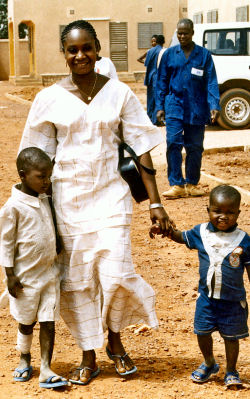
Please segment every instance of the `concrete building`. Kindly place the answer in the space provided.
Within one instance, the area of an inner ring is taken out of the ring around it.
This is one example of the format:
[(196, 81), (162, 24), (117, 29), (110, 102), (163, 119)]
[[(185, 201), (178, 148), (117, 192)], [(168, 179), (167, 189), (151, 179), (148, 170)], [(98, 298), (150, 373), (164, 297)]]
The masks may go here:
[[(167, 45), (170, 40), (178, 19), (187, 16), (187, 0), (129, 0), (125, 1), (117, 0), (31, 0), (8, 0), (8, 8), (9, 40), (4, 43), (0, 43), (0, 54), (5, 53), (4, 57), (0, 56), (0, 65), (5, 63), (1, 69), (6, 72), (9, 68), (9, 74), (7, 78), (16, 83), (20, 80), (20, 76), (25, 75), (35, 79), (47, 74), (66, 74), (67, 70), (62, 52), (60, 48), (60, 33), (65, 25), (77, 19), (84, 19), (93, 24), (102, 46), (101, 55), (110, 57), (116, 66), (118, 72), (130, 75), (145, 69), (136, 59), (150, 47), (152, 34), (164, 34)], [(19, 39), (18, 27), (20, 23), (26, 23), (28, 32), (28, 39)], [(6, 57), (7, 45), (9, 49), (9, 57)], [(4, 77), (0, 73), (0, 80)], [(5, 66), (7, 60), (9, 65)]]
[(249, 16), (250, 0), (208, 0), (187, 0), (188, 13), (188, 17), (194, 21), (194, 23), (207, 23), (244, 21), (245, 22), (250, 21)]

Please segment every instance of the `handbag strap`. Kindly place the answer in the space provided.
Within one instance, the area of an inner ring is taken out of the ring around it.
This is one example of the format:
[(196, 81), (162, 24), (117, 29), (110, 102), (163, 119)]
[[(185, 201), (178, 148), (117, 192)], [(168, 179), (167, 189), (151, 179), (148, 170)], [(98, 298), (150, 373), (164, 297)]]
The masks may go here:
[(123, 142), (121, 142), (119, 146), (119, 158), (122, 159), (124, 158), (124, 150), (128, 152), (131, 156), (135, 163), (141, 166), (148, 174), (152, 175), (156, 175), (156, 171), (155, 169), (151, 169), (141, 164), (138, 157), (134, 151), (127, 143)]

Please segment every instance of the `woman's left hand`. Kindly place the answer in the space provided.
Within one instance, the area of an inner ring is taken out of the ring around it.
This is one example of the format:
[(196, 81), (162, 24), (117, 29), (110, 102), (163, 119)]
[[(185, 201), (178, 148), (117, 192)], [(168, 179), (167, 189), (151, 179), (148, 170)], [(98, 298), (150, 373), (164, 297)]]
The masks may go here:
[(155, 208), (150, 210), (150, 218), (153, 224), (157, 222), (159, 223), (161, 228), (162, 234), (163, 236), (167, 235), (171, 228), (172, 227), (170, 226), (175, 227), (174, 221), (170, 219), (164, 208), (160, 207), (162, 208)]

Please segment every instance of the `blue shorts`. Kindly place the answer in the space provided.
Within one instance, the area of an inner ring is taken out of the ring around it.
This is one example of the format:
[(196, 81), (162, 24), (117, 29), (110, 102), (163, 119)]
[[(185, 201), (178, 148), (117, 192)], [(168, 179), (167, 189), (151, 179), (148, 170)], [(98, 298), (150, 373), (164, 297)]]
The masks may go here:
[(198, 335), (208, 335), (217, 330), (224, 339), (231, 340), (237, 340), (249, 336), (247, 323), (248, 313), (248, 306), (246, 301), (236, 302), (219, 299), (210, 298), (204, 294), (199, 294), (201, 295), (197, 298), (194, 322), (194, 333)]

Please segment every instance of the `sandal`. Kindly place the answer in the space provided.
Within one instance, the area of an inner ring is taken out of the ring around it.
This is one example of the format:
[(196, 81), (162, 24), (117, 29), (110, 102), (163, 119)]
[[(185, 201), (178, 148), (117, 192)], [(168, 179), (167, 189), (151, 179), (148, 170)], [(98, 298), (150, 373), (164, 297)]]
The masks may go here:
[(120, 360), (122, 365), (125, 370), (126, 368), (126, 362), (125, 358), (128, 357), (129, 357), (127, 353), (121, 356), (122, 355), (115, 355), (111, 353), (108, 347), (106, 347), (106, 352), (108, 356), (115, 364), (115, 369), (117, 373), (121, 376), (125, 376), (133, 374), (137, 371), (137, 367), (135, 366), (131, 367), (133, 368), (129, 370), (124, 371), (126, 372), (121, 373), (117, 367), (115, 361), (115, 359), (119, 359)]
[[(197, 383), (203, 383), (207, 381), (211, 375), (211, 374), (215, 374), (218, 373), (219, 369), (219, 365), (216, 363), (209, 367), (203, 362), (191, 375), (192, 382), (193, 381)], [(204, 372), (203, 374), (200, 370), (203, 370)]]
[(235, 372), (227, 372), (224, 378), (224, 382), (227, 387), (233, 386), (241, 386), (242, 384), (242, 382), (239, 377), (239, 374), (236, 370)]
[[(98, 368), (94, 369), (87, 367), (80, 368), (82, 367), (77, 367), (76, 370), (80, 370), (79, 377), (79, 379), (78, 380), (70, 379), (68, 380), (73, 384), (82, 385), (86, 385), (94, 378), (98, 376), (100, 372), (100, 368), (96, 366)], [(90, 371), (89, 376), (86, 376), (85, 372), (87, 371)], [(82, 381), (81, 378), (82, 376), (85, 377), (86, 381)]]

